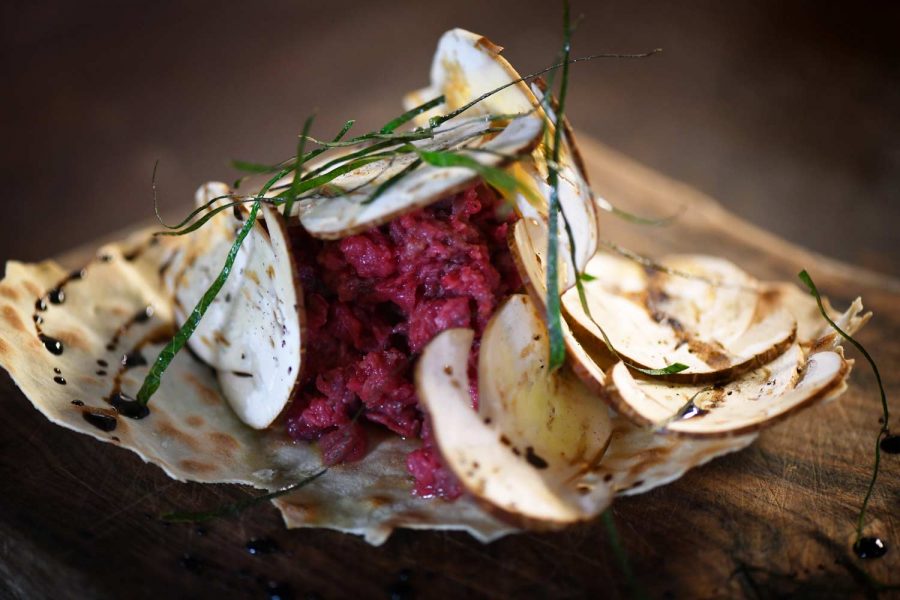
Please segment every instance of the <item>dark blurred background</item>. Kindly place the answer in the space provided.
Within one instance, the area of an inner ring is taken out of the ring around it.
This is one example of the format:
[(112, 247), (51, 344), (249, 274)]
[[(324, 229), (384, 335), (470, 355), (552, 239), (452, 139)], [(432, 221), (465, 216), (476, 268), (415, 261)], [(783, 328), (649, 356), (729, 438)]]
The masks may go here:
[[(318, 108), (315, 134), (330, 135), (345, 118), (357, 118), (361, 130), (374, 127), (397, 113), (401, 94), (426, 83), (433, 48), (441, 31), (458, 25), (482, 33), (506, 48), (505, 55), (524, 73), (551, 63), (560, 40), (560, 4), (550, 1), (502, 0), (308, 2), (268, 0), (245, 2), (5, 0), (0, 8), (0, 68), (2, 72), (0, 169), (5, 212), (0, 224), (0, 258), (40, 259), (151, 216), (150, 176), (154, 161), (159, 158), (164, 207), (170, 215), (186, 211), (197, 184), (210, 179), (231, 180), (236, 174), (225, 165), (230, 157), (270, 162), (290, 155), (304, 117)], [(570, 115), (577, 129), (657, 170), (699, 188), (749, 220), (818, 251), (888, 273), (900, 274), (900, 249), (895, 236), (900, 209), (900, 3), (753, 0), (660, 2), (618, 1), (574, 2), (574, 12), (586, 15), (574, 38), (575, 53), (664, 49), (664, 54), (645, 61), (599, 61), (574, 68)]]

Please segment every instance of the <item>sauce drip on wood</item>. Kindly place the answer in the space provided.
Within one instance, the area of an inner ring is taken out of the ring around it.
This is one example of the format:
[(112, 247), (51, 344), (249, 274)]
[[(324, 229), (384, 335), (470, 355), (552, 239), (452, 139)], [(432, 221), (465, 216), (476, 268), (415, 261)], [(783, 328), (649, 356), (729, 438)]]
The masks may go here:
[(862, 559), (872, 559), (879, 558), (885, 555), (887, 551), (887, 547), (883, 541), (877, 537), (863, 537), (853, 545), (853, 549), (857, 556)]

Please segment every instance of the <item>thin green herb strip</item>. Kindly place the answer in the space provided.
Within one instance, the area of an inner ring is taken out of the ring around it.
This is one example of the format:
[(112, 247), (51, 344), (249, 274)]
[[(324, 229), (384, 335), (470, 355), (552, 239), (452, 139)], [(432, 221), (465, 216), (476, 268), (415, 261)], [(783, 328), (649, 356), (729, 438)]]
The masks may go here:
[(203, 316), (225, 283), (230, 273), (237, 254), (244, 240), (254, 226), (261, 203), (255, 202), (250, 213), (231, 248), (227, 256), (223, 267), (219, 275), (197, 304), (188, 318), (173, 338), (162, 350), (146, 376), (136, 398), (139, 403), (146, 406), (152, 396), (158, 389), (161, 383), (161, 377), (175, 356), (184, 346), (200, 322)]
[(401, 126), (412, 120), (417, 116), (425, 112), (442, 104), (445, 100), (444, 94), (413, 108), (387, 123), (380, 131), (381, 134), (387, 134), (391, 133)]
[[(564, 33), (562, 51), (563, 56), (558, 108), (556, 112), (556, 117), (551, 154), (552, 160), (548, 161), (548, 183), (551, 187), (548, 208), (548, 218), (547, 277), (546, 281), (547, 295), (546, 317), (549, 339), (549, 370), (554, 371), (564, 364), (566, 355), (562, 327), (561, 304), (558, 269), (558, 221), (560, 209), (559, 196), (559, 173), (557, 168), (562, 140), (562, 122), (567, 94), (569, 67), (568, 63), (571, 49), (571, 32), (568, 0), (563, 3), (563, 29)], [(574, 241), (570, 236), (570, 244), (574, 249)]]
[(306, 139), (314, 119), (314, 115), (310, 115), (305, 121), (302, 131), (298, 141), (297, 155), (298, 159), (295, 165), (293, 178), (288, 197), (285, 202), (283, 211), (283, 215), (286, 219), (290, 217), (293, 206), (300, 192), (298, 191), (302, 178), (302, 168), (303, 162), (298, 158), (303, 156)]
[(325, 468), (295, 483), (270, 493), (252, 497), (221, 507), (205, 511), (190, 512), (186, 511), (171, 512), (160, 515), (161, 520), (173, 523), (194, 523), (203, 522), (222, 517), (237, 515), (247, 508), (262, 502), (277, 498), (302, 488), (311, 483), (326, 473), (329, 469)]
[(851, 336), (842, 330), (831, 318), (825, 309), (820, 295), (811, 277), (806, 270), (802, 270), (798, 275), (800, 279), (807, 287), (816, 300), (820, 313), (833, 329), (845, 339), (856, 347), (869, 363), (875, 376), (879, 388), (883, 414), (883, 423), (876, 437), (875, 450), (875, 457), (872, 476), (859, 513), (856, 530), (856, 542), (860, 541), (864, 524), (866, 511), (876, 483), (880, 466), (880, 444), (883, 436), (889, 432), (889, 409), (886, 394), (878, 368), (874, 360), (864, 347)]

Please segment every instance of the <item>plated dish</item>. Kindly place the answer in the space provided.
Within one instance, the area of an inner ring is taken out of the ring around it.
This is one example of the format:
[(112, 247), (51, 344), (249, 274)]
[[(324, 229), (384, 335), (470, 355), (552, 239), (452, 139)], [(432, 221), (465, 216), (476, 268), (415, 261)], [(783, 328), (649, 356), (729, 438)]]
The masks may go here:
[[(95, 260), (70, 274), (51, 261), (33, 265), (10, 262), (0, 289), (0, 363), (39, 410), (55, 423), (136, 452), (178, 480), (247, 484), (269, 492), (290, 491), (272, 499), (289, 527), (326, 527), (354, 533), (377, 545), (396, 528), (463, 529), (485, 542), (518, 530), (558, 528), (596, 517), (619, 495), (640, 493), (674, 480), (694, 466), (751, 444), (758, 431), (805, 408), (841, 395), (852, 367), (840, 348), (842, 339), (822, 316), (814, 298), (791, 283), (759, 281), (726, 260), (709, 256), (636, 257), (602, 243), (601, 204), (592, 190), (560, 99), (540, 77), (521, 77), (502, 56), (500, 47), (476, 34), (456, 28), (439, 40), (428, 86), (405, 96), (406, 113), (375, 131), (352, 137), (348, 127), (326, 142), (302, 135), (296, 156), (278, 165), (244, 165), (268, 178), (266, 185), (209, 183), (199, 189), (193, 216), (163, 236), (154, 228), (98, 250)], [(824, 309), (843, 331), (853, 334), (869, 320), (858, 300), (845, 310)]]

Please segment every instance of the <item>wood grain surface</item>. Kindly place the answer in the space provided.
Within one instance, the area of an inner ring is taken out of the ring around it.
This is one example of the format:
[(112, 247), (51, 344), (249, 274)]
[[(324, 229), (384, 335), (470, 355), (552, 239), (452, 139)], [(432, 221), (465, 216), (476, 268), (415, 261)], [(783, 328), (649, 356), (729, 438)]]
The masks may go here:
[[(399, 531), (383, 546), (375, 549), (356, 537), (320, 530), (285, 531), (274, 508), (259, 505), (238, 517), (201, 526), (163, 524), (156, 515), (170, 509), (200, 509), (247, 496), (247, 489), (175, 483), (133, 454), (53, 426), (36, 411), (4, 374), (0, 380), (0, 400), (7, 418), (0, 432), (0, 598), (120, 598), (291, 597), (295, 598), (528, 597), (568, 598), (628, 596), (628, 586), (599, 521), (552, 534), (520, 534), (484, 546), (463, 534)], [(613, 512), (637, 578), (652, 598), (872, 597), (877, 592), (868, 578), (900, 585), (900, 536), (897, 517), (900, 501), (900, 456), (885, 455), (866, 530), (884, 537), (891, 549), (881, 560), (861, 561), (850, 553), (855, 517), (871, 472), (872, 452), (880, 414), (877, 389), (867, 365), (858, 359), (849, 391), (838, 402), (814, 408), (766, 432), (748, 449), (694, 470), (676, 482), (640, 496), (616, 500)], [(889, 397), (900, 391), (900, 281), (831, 261), (778, 239), (735, 218), (710, 199), (596, 144), (581, 142), (591, 176), (626, 209), (660, 215), (684, 205), (686, 211), (673, 226), (649, 229), (606, 217), (603, 230), (609, 239), (646, 253), (698, 251), (726, 256), (760, 278), (794, 279), (799, 268), (807, 268), (822, 290), (842, 306), (859, 293), (875, 316), (859, 337), (881, 364)], [(251, 555), (244, 546), (252, 538), (269, 538), (279, 549), (270, 555)], [(79, 262), (78, 252), (65, 257), (67, 262)]]

